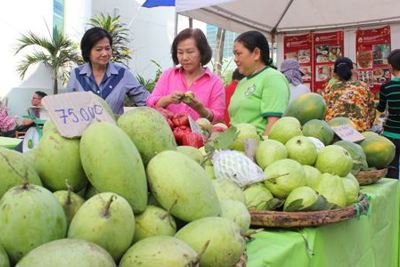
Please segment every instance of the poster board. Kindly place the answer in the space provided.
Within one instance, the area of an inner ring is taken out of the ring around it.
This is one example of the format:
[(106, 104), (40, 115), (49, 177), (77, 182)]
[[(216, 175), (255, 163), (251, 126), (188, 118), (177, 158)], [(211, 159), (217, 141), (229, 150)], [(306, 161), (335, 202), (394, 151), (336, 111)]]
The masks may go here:
[(344, 56), (344, 35), (343, 31), (335, 31), (333, 32), (313, 33), (313, 74), (313, 87), (314, 91), (318, 91), (324, 88), (328, 81), (332, 78), (334, 63), (338, 57)]
[(390, 80), (391, 76), (388, 63), (387, 58), (391, 50), (391, 45), (390, 25), (384, 27), (369, 29), (358, 29), (356, 32), (356, 57), (358, 77), (361, 80), (367, 83), (371, 91), (375, 94), (379, 91), (381, 85)]
[(312, 80), (312, 72), (313, 74), (312, 65), (312, 33), (300, 35), (284, 35), (284, 59), (294, 59), (298, 61), (302, 72), (304, 73), (303, 79), (303, 83), (307, 85), (311, 88), (313, 87)]

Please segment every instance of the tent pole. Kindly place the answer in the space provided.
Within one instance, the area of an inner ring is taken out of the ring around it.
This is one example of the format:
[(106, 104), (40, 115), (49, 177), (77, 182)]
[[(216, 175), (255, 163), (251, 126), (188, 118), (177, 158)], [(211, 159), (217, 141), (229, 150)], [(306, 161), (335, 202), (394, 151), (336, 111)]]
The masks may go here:
[(174, 33), (174, 37), (178, 36), (177, 35), (178, 29), (178, 16), (179, 16), (177, 12), (176, 11), (175, 9), (175, 18)]
[(271, 46), (270, 51), (271, 49), (271, 56), (270, 54), (272, 61), (275, 57), (274, 56), (275, 52), (275, 48), (274, 50), (276, 39), (276, 30), (273, 30), (273, 32), (272, 30), (270, 34), (271, 38)]
[(193, 18), (189, 17), (188, 20), (189, 18), (189, 28), (192, 29), (193, 27)]

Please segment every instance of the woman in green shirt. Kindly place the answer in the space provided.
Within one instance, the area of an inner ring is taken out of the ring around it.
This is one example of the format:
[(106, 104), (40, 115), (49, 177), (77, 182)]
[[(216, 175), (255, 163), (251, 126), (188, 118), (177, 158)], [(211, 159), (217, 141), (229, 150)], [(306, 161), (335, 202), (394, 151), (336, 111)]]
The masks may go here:
[(249, 123), (255, 126), (260, 134), (267, 136), (272, 126), (283, 114), (288, 104), (289, 98), (289, 85), (287, 80), (284, 75), (273, 67), (269, 54), (269, 45), (264, 35), (257, 31), (249, 31), (241, 34), (235, 39), (234, 46), (234, 60), (238, 68), (240, 73), (246, 76), (239, 83), (231, 99), (229, 107), (229, 113), (232, 125), (240, 123)]

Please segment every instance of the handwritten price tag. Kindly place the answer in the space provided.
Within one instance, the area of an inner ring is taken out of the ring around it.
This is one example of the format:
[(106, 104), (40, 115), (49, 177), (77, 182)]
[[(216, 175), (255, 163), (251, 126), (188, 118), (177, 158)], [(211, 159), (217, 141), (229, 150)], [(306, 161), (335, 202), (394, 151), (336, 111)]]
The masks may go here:
[(362, 140), (366, 138), (365, 137), (352, 127), (349, 125), (342, 125), (340, 126), (336, 126), (332, 127), (333, 131), (343, 140), (349, 141), (352, 142), (357, 142)]
[(107, 121), (105, 122), (115, 123), (114, 120), (97, 99), (95, 95), (89, 92), (75, 92), (71, 93), (61, 94), (51, 96), (47, 96), (41, 101), (47, 110), (51, 119), (55, 124), (56, 128), (63, 137), (72, 138), (81, 136), (83, 132), (91, 123), (99, 121)]
[(190, 127), (192, 131), (193, 132), (197, 133), (202, 134), (202, 131), (200, 127), (193, 119), (189, 114), (188, 118)]

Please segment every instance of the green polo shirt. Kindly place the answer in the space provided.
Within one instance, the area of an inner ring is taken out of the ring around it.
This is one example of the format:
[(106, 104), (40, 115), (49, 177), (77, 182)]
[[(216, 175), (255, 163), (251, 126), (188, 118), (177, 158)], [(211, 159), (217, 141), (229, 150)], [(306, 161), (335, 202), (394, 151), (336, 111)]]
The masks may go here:
[(239, 123), (249, 123), (255, 126), (260, 134), (264, 132), (267, 122), (267, 117), (281, 117), (286, 109), (289, 101), (290, 92), (288, 82), (285, 76), (280, 72), (270, 67), (267, 67), (257, 73), (242, 79), (235, 90), (229, 106), (229, 113), (232, 126)]

